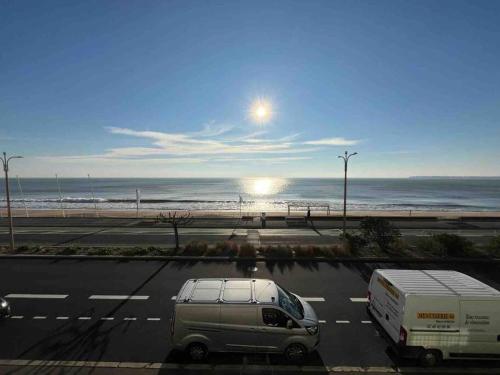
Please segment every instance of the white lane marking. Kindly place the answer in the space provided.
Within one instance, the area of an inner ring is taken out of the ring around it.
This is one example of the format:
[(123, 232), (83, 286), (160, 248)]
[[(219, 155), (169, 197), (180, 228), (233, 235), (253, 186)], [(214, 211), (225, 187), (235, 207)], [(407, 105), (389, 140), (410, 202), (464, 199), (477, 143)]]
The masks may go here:
[(101, 317), (100, 320), (106, 320), (106, 321), (110, 320), (114, 320), (114, 317)]
[(318, 320), (319, 323), (324, 324), (326, 323), (326, 320)]
[(77, 318), (79, 319), (77, 320), (90, 320), (91, 318), (92, 317), (82, 316)]
[(6, 298), (25, 298), (30, 299), (28, 298), (37, 299), (64, 299), (68, 297), (68, 295), (58, 294), (9, 294), (4, 297)]
[(366, 303), (368, 302), (368, 298), (364, 297), (366, 298), (357, 298), (354, 297), (350, 298), (350, 301), (353, 302)]
[(92, 295), (87, 299), (94, 300), (145, 300), (149, 299), (149, 296), (143, 295)]
[(48, 317), (46, 316), (34, 316), (33, 319), (40, 320), (45, 319)]
[(55, 320), (67, 320), (70, 318), (66, 316), (59, 316), (55, 318), (57, 319)]
[(160, 321), (160, 318), (147, 318), (148, 321)]
[(134, 317), (133, 317), (125, 317), (124, 320), (127, 321), (134, 321), (138, 319)]
[(177, 298), (177, 296), (173, 296), (172, 295), (171, 300), (176, 300)]
[(336, 320), (336, 323), (339, 324), (348, 324), (351, 322), (348, 320)]
[(308, 302), (325, 302), (325, 298), (321, 297), (302, 297), (302, 299)]
[(361, 323), (364, 324), (370, 324), (373, 322), (370, 320), (362, 320)]
[(14, 315), (14, 316), (9, 317), (12, 319), (22, 319), (25, 317), (23, 316)]

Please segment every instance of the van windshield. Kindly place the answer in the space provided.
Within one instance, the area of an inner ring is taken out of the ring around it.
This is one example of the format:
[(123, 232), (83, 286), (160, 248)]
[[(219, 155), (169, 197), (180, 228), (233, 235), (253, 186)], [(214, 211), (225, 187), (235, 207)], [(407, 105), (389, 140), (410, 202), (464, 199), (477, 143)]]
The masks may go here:
[(294, 295), (277, 285), (276, 285), (278, 292), (279, 306), (282, 308), (295, 318), (301, 320), (303, 319), (303, 309), (302, 305), (298, 299)]

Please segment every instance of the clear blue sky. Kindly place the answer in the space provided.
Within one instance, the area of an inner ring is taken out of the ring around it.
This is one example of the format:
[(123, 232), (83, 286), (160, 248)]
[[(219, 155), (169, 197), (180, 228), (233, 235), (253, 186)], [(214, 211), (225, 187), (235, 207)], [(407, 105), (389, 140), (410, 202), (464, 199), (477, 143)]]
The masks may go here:
[[(378, 1), (78, 1), (5, 1), (0, 2), (0, 149), (26, 156), (12, 165), (12, 173), (24, 176), (87, 176), (201, 176), (342, 176), (342, 164), (336, 156), (346, 150), (359, 152), (349, 169), (354, 177), (391, 177), (417, 175), (500, 175), (500, 1)], [(255, 123), (248, 110), (259, 97), (272, 106), (272, 118), (265, 124)]]

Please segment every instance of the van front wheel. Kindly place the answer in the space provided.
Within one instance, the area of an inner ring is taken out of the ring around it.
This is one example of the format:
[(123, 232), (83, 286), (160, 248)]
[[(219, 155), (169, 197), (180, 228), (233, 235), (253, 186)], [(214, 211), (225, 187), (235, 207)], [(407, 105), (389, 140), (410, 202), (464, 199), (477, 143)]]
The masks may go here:
[(208, 354), (208, 350), (206, 346), (204, 344), (200, 343), (193, 343), (188, 346), (188, 347), (186, 351), (190, 359), (194, 361), (200, 361), (204, 360), (207, 356)]
[(294, 343), (296, 344), (291, 344), (286, 348), (284, 353), (286, 359), (292, 362), (302, 362), (306, 358), (307, 352), (306, 348), (301, 344), (300, 344)]
[(437, 365), (441, 360), (441, 355), (439, 351), (435, 350), (423, 350), (420, 355), (419, 358), (419, 362), (421, 366), (426, 367), (433, 367)]

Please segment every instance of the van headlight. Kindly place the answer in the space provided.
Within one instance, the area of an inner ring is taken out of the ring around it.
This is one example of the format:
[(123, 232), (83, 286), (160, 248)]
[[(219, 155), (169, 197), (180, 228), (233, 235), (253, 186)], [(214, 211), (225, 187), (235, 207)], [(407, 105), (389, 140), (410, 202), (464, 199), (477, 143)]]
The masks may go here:
[(2, 308), (6, 308), (8, 305), (9, 304), (5, 301), (1, 301), (1, 304), (0, 304)]
[(306, 331), (307, 330), (309, 334), (314, 335), (316, 335), (318, 332), (318, 325), (316, 325), (312, 326), (306, 327)]

